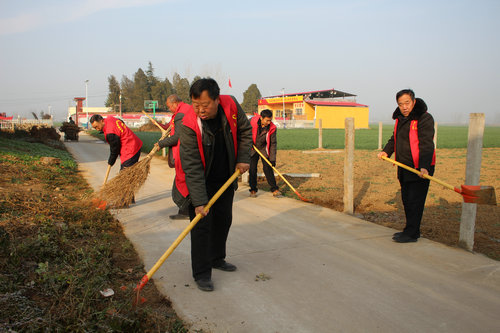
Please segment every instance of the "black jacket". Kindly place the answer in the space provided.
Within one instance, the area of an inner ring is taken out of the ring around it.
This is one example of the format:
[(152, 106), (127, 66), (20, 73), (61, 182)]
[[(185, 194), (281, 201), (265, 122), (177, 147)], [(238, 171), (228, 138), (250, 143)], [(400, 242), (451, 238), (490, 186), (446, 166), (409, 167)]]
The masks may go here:
[[(212, 167), (215, 163), (213, 159), (214, 133), (212, 133), (204, 120), (202, 120), (202, 141), (206, 167), (204, 168), (201, 161), (196, 134), (192, 129), (184, 125), (180, 126), (180, 158), (183, 169), (186, 175), (186, 184), (189, 190), (189, 198), (193, 206), (206, 205), (209, 201), (206, 184), (208, 180), (206, 176), (213, 173)], [(225, 144), (228, 156), (228, 168), (231, 175), (236, 169), (236, 163), (250, 163), (250, 153), (252, 145), (252, 129), (248, 119), (238, 102), (233, 98), (236, 104), (238, 110), (237, 119), (237, 146), (238, 144), (237, 156), (235, 156), (234, 147), (230, 126), (225, 116), (221, 105), (219, 105), (219, 114), (222, 109), (222, 117), (220, 117)], [(180, 193), (174, 189), (173, 194), (174, 201), (180, 208), (182, 205), (182, 197), (179, 197)], [(237, 180), (233, 185), (237, 190)]]
[[(434, 119), (427, 111), (427, 106), (422, 99), (416, 97), (416, 103), (411, 113), (405, 118), (399, 108), (394, 111), (393, 116), (394, 120), (398, 119), (397, 136), (394, 141), (394, 132), (383, 150), (390, 157), (394, 152), (394, 148), (396, 148), (396, 160), (402, 163), (414, 168), (414, 164), (411, 152), (409, 138), (410, 126), (411, 120), (417, 120), (419, 147), (419, 168), (426, 168), (431, 176), (434, 172), (434, 168), (431, 164), (434, 152), (434, 144), (433, 140), (434, 134)], [(398, 167), (398, 178), (403, 181), (413, 181), (422, 179), (419, 176), (404, 169)]]
[[(158, 141), (159, 147), (162, 148), (175, 146), (178, 142), (180, 135), (180, 130), (175, 130), (173, 135), (167, 137), (162, 140)], [(184, 117), (184, 113), (178, 111), (174, 117), (174, 128), (178, 129), (181, 125), (183, 117)]]

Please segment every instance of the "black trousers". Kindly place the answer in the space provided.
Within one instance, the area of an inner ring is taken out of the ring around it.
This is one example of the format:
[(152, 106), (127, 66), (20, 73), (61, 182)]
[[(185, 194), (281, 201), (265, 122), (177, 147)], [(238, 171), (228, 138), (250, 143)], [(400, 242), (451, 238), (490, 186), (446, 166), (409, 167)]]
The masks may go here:
[(426, 179), (406, 182), (400, 180), (402, 200), (404, 207), (406, 219), (406, 225), (403, 232), (406, 235), (413, 238), (420, 238), (420, 226), (421, 222), (430, 181)]
[(274, 175), (274, 172), (271, 166), (265, 161), (261, 157), (257, 152), (251, 158), (250, 162), (249, 175), (249, 181), (250, 191), (258, 192), (257, 185), (257, 167), (259, 159), (262, 159), (263, 169), (267, 181), (270, 187), (271, 193), (278, 189)]
[(122, 163), (121, 164), (120, 170), (121, 170), (125, 168), (130, 167), (136, 163), (137, 163), (140, 157), (141, 151), (140, 149), (135, 155)]
[[(195, 280), (211, 278), (211, 273), (212, 267), (222, 264), (226, 256), (226, 243), (230, 227), (232, 223), (232, 209), (234, 194), (234, 189), (231, 185), (219, 198), (210, 209), (208, 215), (199, 221), (195, 227), (191, 230), (191, 252), (192, 272)], [(223, 184), (211, 185), (207, 185), (207, 191), (210, 199), (214, 195)], [(190, 220), (193, 220), (195, 216), (195, 207), (190, 204), (189, 209)]]

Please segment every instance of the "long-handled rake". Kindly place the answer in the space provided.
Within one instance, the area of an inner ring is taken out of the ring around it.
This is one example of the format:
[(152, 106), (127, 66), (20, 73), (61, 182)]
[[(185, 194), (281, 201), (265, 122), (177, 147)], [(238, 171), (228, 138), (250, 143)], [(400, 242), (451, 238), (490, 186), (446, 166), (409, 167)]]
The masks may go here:
[(298, 197), (301, 200), (305, 202), (310, 202), (312, 201), (301, 196), (299, 192), (288, 182), (285, 178), (271, 163), (257, 148), (254, 144), (253, 147), (254, 149), (271, 167), (284, 181), (292, 190)]
[[(150, 170), (150, 165), (153, 155), (160, 149), (156, 144), (148, 155), (137, 163), (130, 167), (122, 169), (119, 174), (108, 182), (104, 184), (100, 191), (95, 196), (93, 200), (94, 204), (100, 208), (107, 205), (111, 207), (127, 207), (132, 201), (136, 192), (142, 187), (146, 180)], [(166, 130), (161, 127), (155, 120), (150, 117), (154, 124), (160, 128), (162, 132), (161, 140), (168, 136), (171, 130), (171, 126)]]
[[(200, 213), (195, 216), (195, 217), (183, 231), (149, 271), (143, 277), (134, 290), (136, 291), (136, 296), (134, 304), (139, 304), (140, 296), (140, 292), (147, 283), (151, 278), (155, 272), (159, 269), (164, 262), (182, 241), (186, 236), (203, 217), (204, 216)], [(214, 195), (209, 201), (205, 207), (205, 212), (208, 212), (209, 209), (229, 186), (237, 179), (241, 172), (237, 169), (229, 179), (225, 183)]]
[[(469, 203), (483, 204), (490, 205), (496, 205), (496, 197), (494, 189), (492, 186), (482, 186), (462, 185), (459, 187), (455, 187), (440, 180), (432, 176), (428, 175), (423, 175), (424, 178), (431, 180), (438, 183), (443, 186), (456, 192), (462, 195), (464, 202)], [(420, 175), (420, 171), (417, 170), (399, 162), (384, 156), (381, 156), (382, 159), (394, 164), (416, 174)]]

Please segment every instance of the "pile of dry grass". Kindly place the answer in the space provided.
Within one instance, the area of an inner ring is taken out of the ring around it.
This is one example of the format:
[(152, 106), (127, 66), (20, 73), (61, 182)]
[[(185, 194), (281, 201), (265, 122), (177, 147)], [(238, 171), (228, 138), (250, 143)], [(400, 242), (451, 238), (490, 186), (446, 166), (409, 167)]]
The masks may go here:
[[(156, 145), (147, 156), (132, 166), (121, 170), (119, 174), (104, 185), (99, 192), (96, 193), (94, 200), (95, 204), (100, 207), (107, 206), (111, 208), (122, 208), (127, 207), (131, 204), (135, 194), (144, 184), (150, 171), (150, 166), (151, 160), (155, 153), (160, 149)], [(170, 132), (170, 127), (168, 130), (164, 131), (160, 139), (161, 140), (168, 136)]]

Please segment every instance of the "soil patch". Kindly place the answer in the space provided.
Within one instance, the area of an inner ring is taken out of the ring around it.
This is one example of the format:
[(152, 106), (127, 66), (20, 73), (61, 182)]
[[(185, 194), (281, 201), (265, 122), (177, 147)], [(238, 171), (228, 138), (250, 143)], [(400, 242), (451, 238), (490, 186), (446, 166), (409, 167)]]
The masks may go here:
[[(404, 229), (405, 219), (401, 199), (400, 187), (396, 175), (396, 168), (389, 163), (376, 158), (377, 151), (365, 151), (359, 150), (355, 152), (354, 189), (355, 214), (359, 214), (363, 219), (399, 230)], [(291, 150), (278, 150), (277, 169), (282, 173), (320, 173), (320, 178), (286, 178), (301, 195), (319, 205), (341, 211), (343, 210), (343, 183), (344, 151), (340, 150), (333, 153), (316, 149), (314, 154)], [(462, 200), (462, 196), (431, 181), (421, 228), (422, 236), (452, 246), (458, 245)], [(477, 212), (474, 250), (500, 261), (500, 206), (477, 205)], [(435, 177), (455, 186), (464, 184), (466, 149), (438, 149)], [(500, 190), (500, 168), (498, 164), (500, 157), (500, 148), (488, 148), (483, 150), (481, 176), (481, 185), (494, 186), (498, 201)], [(281, 191), (288, 197), (297, 197), (278, 176), (277, 180)], [(269, 189), (264, 177), (258, 181), (260, 189)], [(258, 172), (262, 172), (260, 163)]]

